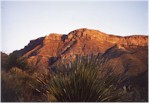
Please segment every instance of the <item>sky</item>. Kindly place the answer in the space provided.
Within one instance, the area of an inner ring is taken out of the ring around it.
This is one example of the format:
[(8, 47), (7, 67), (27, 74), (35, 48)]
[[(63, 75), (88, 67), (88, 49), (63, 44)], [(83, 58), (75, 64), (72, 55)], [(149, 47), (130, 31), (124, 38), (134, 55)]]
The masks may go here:
[(24, 48), (24, 46), (28, 44), (30, 40), (45, 36), (51, 33), (67, 34), (71, 31), (76, 29), (83, 28), (95, 29), (109, 34), (113, 34), (122, 36), (135, 35), (141, 34), (142, 35), (148, 35), (148, 1), (109, 1), (99, 1), (101, 0), (93, 1), (88, 0), (80, 1), (82, 0), (74, 1), (31, 1), (19, 1), (1, 1), (1, 48), (2, 52), (4, 52), (8, 54), (14, 51), (14, 50), (18, 50)]

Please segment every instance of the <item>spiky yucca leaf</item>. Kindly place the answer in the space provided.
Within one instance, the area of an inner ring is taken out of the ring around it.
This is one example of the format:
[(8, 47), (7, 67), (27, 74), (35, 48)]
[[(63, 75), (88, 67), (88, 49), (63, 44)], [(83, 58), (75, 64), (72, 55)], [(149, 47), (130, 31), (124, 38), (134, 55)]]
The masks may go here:
[(107, 73), (107, 76), (103, 77), (104, 78), (99, 77), (98, 71), (101, 70), (100, 67), (99, 58), (94, 56), (89, 56), (91, 57), (78, 57), (73, 61), (69, 63), (65, 64), (64, 63), (57, 66), (58, 73), (55, 76), (47, 86), (46, 84), (47, 89), (49, 93), (47, 94), (51, 94), (54, 98), (55, 96), (56, 101), (61, 102), (89, 102), (108, 101), (115, 101), (119, 100), (119, 98), (123, 91), (119, 89), (116, 88), (117, 80), (119, 78), (110, 75), (110, 73)]

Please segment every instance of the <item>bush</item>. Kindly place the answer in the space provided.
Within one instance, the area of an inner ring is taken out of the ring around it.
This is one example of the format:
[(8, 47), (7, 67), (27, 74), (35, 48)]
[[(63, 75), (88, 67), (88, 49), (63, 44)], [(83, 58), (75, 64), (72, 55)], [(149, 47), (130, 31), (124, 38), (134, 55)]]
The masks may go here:
[(21, 69), (17, 68), (18, 67), (14, 67), (10, 69), (9, 72), (2, 71), (1, 78), (2, 79), (1, 84), (2, 85), (1, 88), (2, 88), (1, 91), (2, 91), (1, 96), (1, 101), (4, 102), (33, 102), (42, 101), (46, 101), (44, 96), (40, 93), (31, 87), (31, 84), (37, 85), (37, 83), (34, 76), (30, 75), (26, 72)]
[[(104, 77), (99, 77), (99, 73), (97, 73), (101, 70), (102, 71), (100, 68), (99, 58), (94, 56), (91, 56), (87, 57), (77, 57), (74, 61), (67, 64), (63, 63), (57, 66), (57, 72), (55, 76), (51, 78), (47, 84), (46, 82), (41, 80), (40, 83), (43, 84), (44, 82), (44, 85), (47, 91), (45, 94), (46, 94), (49, 101), (66, 102), (94, 102), (115, 101), (119, 101), (120, 97), (123, 93), (123, 89), (117, 88), (117, 83), (119, 83), (120, 79), (121, 78), (116, 77), (110, 73), (106, 73), (108, 74)], [(49, 97), (50, 95), (51, 97), (51, 98)]]
[(16, 55), (12, 54), (10, 54), (8, 59), (8, 63), (6, 65), (7, 70), (8, 70), (14, 67), (17, 67), (23, 70), (27, 70), (29, 67), (26, 61), (26, 59), (17, 57)]
[(14, 66), (22, 66), (22, 64), (18, 64), (19, 63), (23, 63), (18, 61), (18, 59), (13, 61), (13, 59), (17, 59), (12, 57), (12, 66), (7, 73), (4, 69), (1, 74), (1, 84), (2, 89), (1, 98), (2, 102), (42, 102), (40, 101), (46, 102), (50, 101), (51, 102), (117, 102), (115, 101), (122, 102), (147, 102), (148, 100), (148, 87), (147, 83), (148, 75), (146, 71), (145, 74), (144, 74), (138, 77), (130, 78), (123, 75), (114, 75), (112, 71), (113, 70), (108, 68), (110, 67), (101, 67), (102, 63), (101, 64), (101, 59), (97, 56), (91, 55), (93, 56), (89, 56), (81, 57), (77, 56), (73, 61), (64, 60), (57, 65), (55, 67), (54, 73), (50, 73), (45, 75), (34, 71), (37, 67), (29, 67), (27, 71), (24, 70), (17, 67), (12, 67)]

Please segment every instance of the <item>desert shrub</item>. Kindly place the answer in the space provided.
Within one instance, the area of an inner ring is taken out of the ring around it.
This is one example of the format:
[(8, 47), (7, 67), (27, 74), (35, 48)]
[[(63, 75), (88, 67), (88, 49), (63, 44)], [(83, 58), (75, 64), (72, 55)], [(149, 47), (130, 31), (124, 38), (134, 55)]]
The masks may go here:
[(17, 96), (16, 91), (15, 92), (13, 85), (12, 87), (10, 83), (14, 82), (12, 81), (14, 80), (10, 80), (8, 74), (6, 72), (2, 71), (1, 74), (1, 101), (4, 102), (16, 101), (18, 98), (15, 96)]
[(17, 56), (13, 54), (10, 54), (8, 58), (8, 63), (7, 61), (6, 66), (7, 70), (8, 70), (14, 67), (17, 67), (23, 70), (27, 70), (29, 67), (26, 61), (26, 59), (22, 58), (20, 58)]
[(34, 78), (31, 74), (29, 74), (21, 69), (17, 68), (18, 67), (14, 67), (10, 69), (9, 72), (7, 72), (3, 71), (1, 74), (1, 86), (2, 90), (1, 88), (2, 93), (1, 94), (1, 98), (2, 102), (31, 102), (46, 101), (44, 97), (37, 91), (30, 86), (32, 84), (37, 85), (35, 79), (34, 80), (35, 76)]
[[(77, 56), (74, 60), (69, 62), (65, 60), (64, 60), (55, 66), (55, 71), (45, 75), (37, 72), (31, 72), (37, 69), (35, 68), (37, 67), (29, 67), (31, 70), (24, 70), (17, 67), (12, 67), (15, 66), (13, 65), (18, 66), (18, 64), (14, 64), (18, 59), (13, 61), (12, 59), (12, 66), (8, 72), (4, 71), (2, 71), (1, 76), (1, 101), (4, 102), (49, 102), (47, 101), (54, 102), (117, 102), (115, 101), (122, 102), (147, 102), (148, 100), (148, 87), (147, 85), (143, 85), (143, 83), (147, 83), (146, 79), (148, 79), (148, 74), (145, 74), (139, 77), (133, 78), (132, 79), (127, 77), (122, 74), (118, 75), (115, 75), (112, 70), (107, 67), (101, 67), (102, 64), (99, 56), (90, 55), (92, 56), (84, 56), (86, 57)], [(106, 70), (105, 68), (107, 68), (107, 72)]]
[(128, 91), (122, 96), (120, 101), (123, 102), (148, 102), (148, 90), (146, 90), (146, 88), (138, 86), (139, 85), (130, 85), (130, 89), (128, 89)]
[(28, 88), (27, 83), (30, 79), (30, 77), (24, 72), (20, 69), (16, 67), (12, 67), (14, 68), (11, 68), (9, 72), (3, 72), (2, 75), (2, 100), (4, 102), (12, 102), (21, 101), (22, 96), (25, 90)]
[(136, 76), (135, 76), (131, 78), (129, 78), (129, 82), (128, 84), (127, 91), (124, 95), (124, 96), (121, 97), (121, 101), (124, 102), (148, 102), (148, 72), (145, 72), (140, 75)]
[(117, 87), (116, 85), (119, 83), (120, 79), (117, 75), (117, 77), (111, 73), (106, 73), (108, 74), (104, 77), (99, 77), (98, 71), (101, 70), (100, 67), (99, 58), (96, 56), (80, 57), (78, 56), (75, 60), (66, 64), (64, 63), (62, 63), (56, 67), (57, 72), (56, 73), (53, 77), (52, 76), (49, 82), (48, 80), (48, 83), (42, 80), (40, 81), (39, 82), (44, 85), (46, 89), (46, 93), (45, 93), (49, 101), (66, 102), (101, 102), (108, 101), (106, 102), (115, 101), (119, 101), (120, 97), (123, 93), (123, 89)]

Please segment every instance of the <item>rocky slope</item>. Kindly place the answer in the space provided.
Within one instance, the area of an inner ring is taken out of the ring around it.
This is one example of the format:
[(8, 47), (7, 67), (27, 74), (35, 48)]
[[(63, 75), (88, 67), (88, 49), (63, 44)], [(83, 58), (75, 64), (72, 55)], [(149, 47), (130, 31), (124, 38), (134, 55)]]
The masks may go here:
[(120, 73), (125, 72), (129, 75), (137, 75), (142, 73), (148, 70), (148, 36), (138, 35), (122, 37), (120, 36), (111, 35), (101, 32), (97, 30), (93, 30), (84, 28), (76, 30), (75, 30), (66, 35), (52, 33), (45, 37), (43, 37), (30, 41), (30, 43), (22, 49), (17, 51), (12, 52), (18, 55), (21, 57), (27, 58), (27, 59), (29, 63), (37, 66), (39, 70), (47, 70), (59, 60), (74, 58), (76, 54), (84, 56), (85, 55), (96, 54), (94, 55), (100, 54), (103, 59), (103, 66), (108, 66), (112, 68), (116, 73)]

